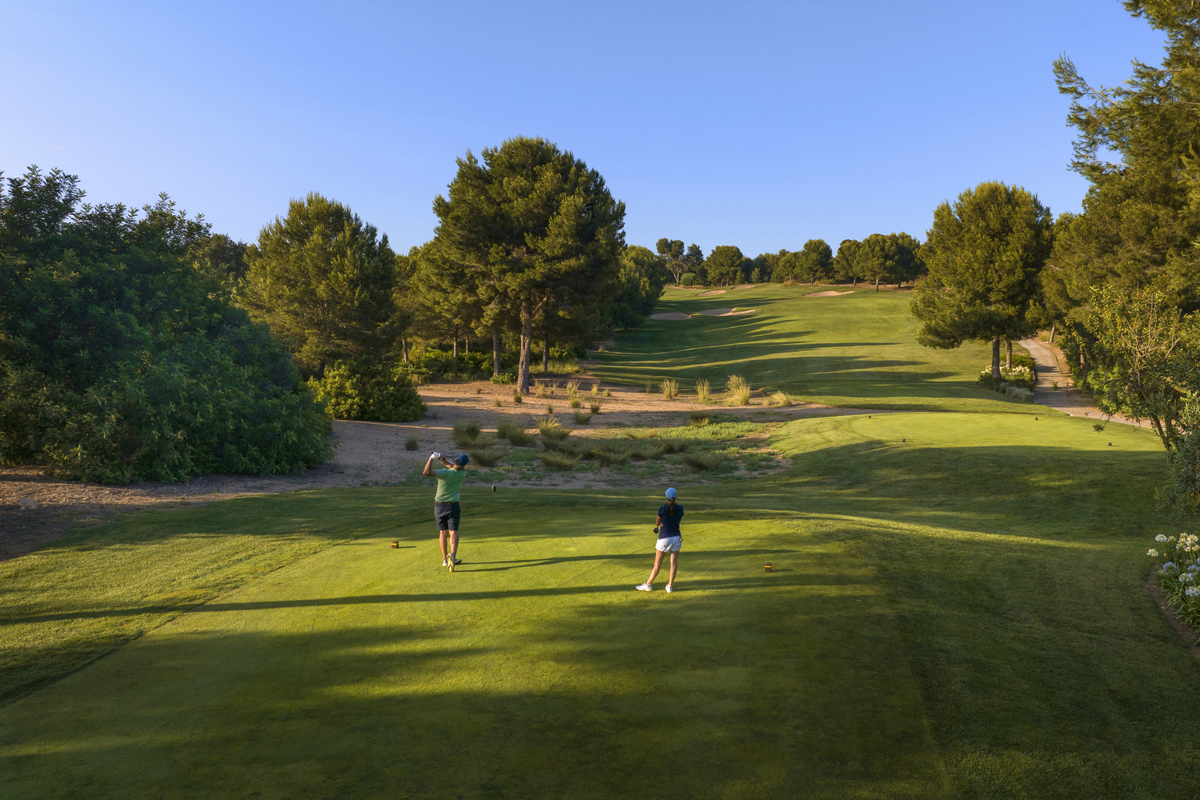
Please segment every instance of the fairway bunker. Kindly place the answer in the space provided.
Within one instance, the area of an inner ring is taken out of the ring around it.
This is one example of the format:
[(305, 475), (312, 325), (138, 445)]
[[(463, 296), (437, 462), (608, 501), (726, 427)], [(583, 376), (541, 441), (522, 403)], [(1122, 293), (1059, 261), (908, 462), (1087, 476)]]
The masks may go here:
[(853, 290), (841, 292), (837, 291), (823, 291), (808, 294), (804, 297), (813, 298), (839, 296), (853, 294)]
[(701, 315), (719, 317), (748, 315), (756, 312), (756, 309), (745, 309), (739, 310), (735, 307), (731, 308), (725, 308), (704, 310), (696, 313)]

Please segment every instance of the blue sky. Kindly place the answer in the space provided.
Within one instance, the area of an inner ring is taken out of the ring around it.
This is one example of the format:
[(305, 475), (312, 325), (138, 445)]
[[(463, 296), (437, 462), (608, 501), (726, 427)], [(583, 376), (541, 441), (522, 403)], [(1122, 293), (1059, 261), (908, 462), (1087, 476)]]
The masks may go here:
[(748, 254), (800, 248), (809, 237), (838, 241), (903, 230), (923, 239), (937, 204), (984, 180), (1002, 180), (1032, 189), (1056, 213), (1079, 209), (1087, 184), (1068, 169), (1073, 132), (1064, 125), (1069, 100), (1056, 92), (1050, 63), (1065, 52), (1093, 84), (1126, 80), (1132, 58), (1159, 63), (1164, 38), (1113, 0), (927, 2), (347, 3), (107, 3), (8, 0), (0, 8), (0, 110), (0, 170), (12, 177), (32, 164), (78, 174), (90, 201), (144, 204), (165, 190), (188, 212), (202, 212), (218, 231), (249, 241), (294, 198), (316, 191), (344, 202), (386, 234), (399, 252), (430, 239), (435, 225), (431, 202), (454, 176), (456, 158), (520, 134), (546, 137), (596, 168), (627, 207), (627, 240), (652, 247), (661, 235), (711, 247), (732, 243)]

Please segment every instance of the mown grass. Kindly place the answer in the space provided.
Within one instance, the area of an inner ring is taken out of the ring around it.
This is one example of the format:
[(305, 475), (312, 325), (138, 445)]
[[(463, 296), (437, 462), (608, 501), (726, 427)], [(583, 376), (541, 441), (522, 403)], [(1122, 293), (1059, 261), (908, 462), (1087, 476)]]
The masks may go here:
[[(662, 490), (464, 492), (463, 567), (453, 576), (438, 568), (427, 490), (363, 489), (233, 501), (185, 511), (148, 513), (0, 566), (0, 644), (8, 654), (54, 639), (92, 655), (174, 619), (100, 661), (29, 693), (48, 674), (54, 647), (9, 668), (7, 685), (27, 694), (0, 707), (0, 797), (393, 795), (423, 797), (609, 797), (648, 785), (656, 797), (1178, 798), (1200, 793), (1200, 721), (1185, 708), (1200, 687), (1200, 670), (1144, 590), (1147, 538), (1179, 530), (1154, 510), (1149, 491), (1164, 475), (1162, 452), (1149, 432), (1116, 426), (1097, 434), (1086, 420), (1012, 415), (900, 415), (802, 420), (776, 429), (770, 443), (793, 459), (784, 474), (707, 486), (678, 485), (687, 513), (678, 594), (632, 592), (650, 566), (651, 524)], [(729, 424), (718, 419), (695, 436)]]
[[(1031, 407), (976, 386), (979, 370), (990, 363), (990, 347), (975, 342), (950, 351), (928, 349), (916, 344), (917, 322), (909, 311), (910, 293), (861, 290), (840, 297), (806, 298), (809, 293), (827, 288), (762, 285), (711, 297), (697, 297), (695, 292), (668, 289), (658, 307), (659, 312), (681, 311), (687, 313), (729, 306), (757, 309), (755, 314), (737, 317), (694, 316), (686, 321), (648, 321), (636, 329), (618, 332), (605, 352), (597, 353), (595, 373), (606, 383), (642, 384), (673, 379), (685, 389), (702, 380), (721, 388), (732, 374), (742, 375), (753, 391), (785, 392), (797, 400), (840, 406), (923, 410), (1034, 413)], [(681, 400), (695, 399), (695, 393), (686, 393)]]

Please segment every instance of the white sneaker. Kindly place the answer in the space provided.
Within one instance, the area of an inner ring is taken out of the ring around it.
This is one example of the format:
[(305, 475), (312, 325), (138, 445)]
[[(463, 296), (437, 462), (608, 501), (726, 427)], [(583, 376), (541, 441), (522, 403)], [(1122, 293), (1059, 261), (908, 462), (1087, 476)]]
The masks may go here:
[(643, 591), (647, 592), (652, 591), (653, 586), (647, 583), (642, 584), (638, 585), (634, 588), (639, 591)]
[(447, 567), (448, 565), (448, 559), (444, 558), (442, 563), (442, 567)]
[(665, 588), (665, 589), (667, 593), (671, 593), (673, 592), (673, 588), (671, 584), (668, 584)]

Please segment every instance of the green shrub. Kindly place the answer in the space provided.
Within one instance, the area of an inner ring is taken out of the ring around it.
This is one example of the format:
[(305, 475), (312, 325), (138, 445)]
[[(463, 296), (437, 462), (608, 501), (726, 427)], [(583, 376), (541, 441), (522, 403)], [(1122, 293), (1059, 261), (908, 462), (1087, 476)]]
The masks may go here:
[(661, 442), (642, 441), (631, 447), (629, 451), (632, 459), (639, 460), (656, 460), (662, 457), (666, 451), (666, 446)]
[(1150, 549), (1146, 554), (1159, 561), (1156, 579), (1178, 617), (1193, 628), (1200, 628), (1200, 537), (1185, 532), (1174, 538), (1160, 533), (1154, 540), (1163, 548), (1161, 554), (1157, 548)]
[(576, 424), (583, 425), (588, 424), (593, 417), (592, 413), (577, 411), (572, 415)]
[(510, 421), (501, 421), (497, 423), (497, 436), (502, 439), (506, 439), (510, 445), (526, 447), (534, 444), (535, 440), (522, 426)]
[(688, 272), (681, 275), (680, 281), (680, 285), (687, 287), (693, 286), (699, 284), (699, 276), (695, 273)]
[(558, 419), (554, 416), (549, 414), (547, 415), (535, 417), (533, 421), (540, 434), (545, 434), (547, 430), (554, 430), (559, 428)]
[(493, 374), (489, 379), (493, 384), (502, 385), (508, 385), (515, 384), (517, 379), (517, 373), (515, 369), (506, 369), (497, 374)]
[(227, 278), (194, 266), (189, 252), (212, 238), (208, 224), (177, 212), (165, 198), (144, 214), (114, 205), (83, 206), (77, 179), (56, 171), (44, 176), (34, 169), (0, 189), (0, 463), (36, 463), (66, 478), (120, 484), (141, 480), (178, 481), (209, 473), (274, 474), (297, 471), (331, 459), (330, 419), (297, 372), (285, 345), (231, 303)]
[(630, 459), (632, 454), (631, 449), (627, 444), (614, 442), (592, 448), (592, 455), (602, 466), (612, 466), (627, 463)]
[(423, 419), (427, 409), (409, 378), (408, 371), (403, 365), (383, 363), (364, 358), (351, 362), (339, 362), (327, 367), (323, 379), (310, 379), (309, 385), (317, 399), (325, 403), (327, 411), (336, 419), (384, 422), (409, 422)]

